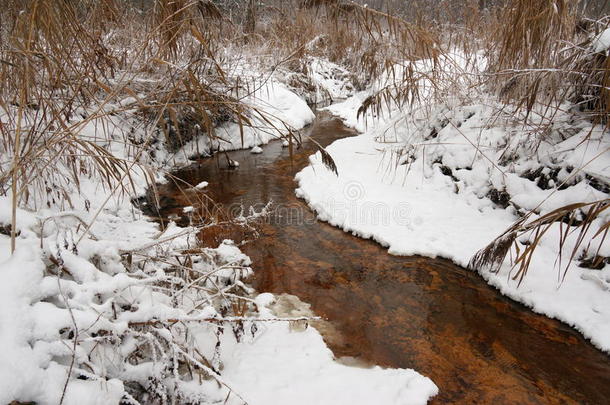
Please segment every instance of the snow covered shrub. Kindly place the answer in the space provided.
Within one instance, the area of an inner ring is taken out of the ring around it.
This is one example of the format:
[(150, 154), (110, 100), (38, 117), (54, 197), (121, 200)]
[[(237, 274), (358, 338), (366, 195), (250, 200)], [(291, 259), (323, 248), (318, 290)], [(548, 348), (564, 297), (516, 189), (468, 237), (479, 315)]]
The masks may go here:
[(10, 188), (13, 201), (13, 219), (17, 203), (34, 207), (42, 205), (75, 208), (68, 195), (72, 190), (80, 188), (81, 176), (93, 176), (100, 179), (105, 186), (123, 191), (131, 186), (121, 181), (130, 177), (127, 163), (103, 145), (111, 139), (113, 129), (100, 124), (100, 120), (108, 113), (103, 109), (109, 98), (99, 97), (100, 83), (112, 78), (121, 64), (118, 55), (107, 47), (100, 31), (90, 31), (86, 24), (94, 16), (82, 10), (80, 6), (65, 2), (15, 0), (10, 2), (7, 9), (3, 9), (3, 17), (8, 16), (11, 29), (1, 32), (0, 58), (3, 62), (0, 68), (0, 94), (3, 101), (0, 105), (0, 133), (3, 140), (0, 153), (3, 157), (0, 178), (2, 193), (6, 195)]
[(530, 111), (538, 106), (546, 107), (545, 117), (551, 120), (564, 103), (573, 103), (590, 114), (592, 122), (603, 123), (608, 122), (608, 64), (607, 53), (608, 45), (604, 41), (602, 32), (608, 25), (608, 19), (591, 20), (582, 15), (582, 10), (578, 1), (553, 0), (545, 1), (515, 0), (507, 3), (500, 13), (490, 51), (489, 71), (494, 77), (493, 83), (499, 91), (500, 99), (514, 106)]
[[(21, 366), (8, 359), (18, 379), (12, 382), (3, 381), (0, 399), (72, 404), (93, 403), (90, 396), (100, 395), (104, 403), (182, 403), (214, 403), (235, 399), (237, 404), (246, 402), (222, 379), (222, 358), (224, 345), (255, 338), (259, 327), (256, 303), (250, 296), (252, 290), (241, 281), (250, 273), (250, 260), (229, 240), (214, 249), (200, 247), (193, 234), (202, 227), (182, 229), (168, 228), (162, 235), (150, 236), (150, 225), (137, 224), (146, 234), (134, 235), (139, 242), (112, 241), (89, 234), (91, 238), (78, 238), (83, 231), (76, 215), (59, 214), (41, 218), (20, 210), (20, 249), (2, 268), (13, 291), (3, 295), (4, 315), (12, 314), (3, 326), (24, 331), (14, 339), (2, 338), (7, 354), (4, 360), (21, 353)], [(28, 302), (20, 308), (14, 308), (13, 294)], [(107, 223), (101, 220), (101, 230)], [(35, 388), (27, 381), (35, 381)]]

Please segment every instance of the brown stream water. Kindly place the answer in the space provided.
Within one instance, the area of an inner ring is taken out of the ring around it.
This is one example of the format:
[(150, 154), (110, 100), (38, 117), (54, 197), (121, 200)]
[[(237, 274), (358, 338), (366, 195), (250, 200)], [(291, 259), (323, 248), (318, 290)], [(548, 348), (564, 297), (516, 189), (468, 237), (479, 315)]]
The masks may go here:
[[(224, 156), (202, 160), (174, 175), (191, 184), (208, 181), (207, 194), (232, 212), (236, 204), (261, 206), (272, 199), (280, 209), (257, 228), (261, 236), (254, 238), (234, 229), (210, 231), (201, 236), (207, 243), (215, 243), (226, 237), (241, 240), (245, 237), (252, 239), (241, 248), (252, 258), (255, 274), (252, 283), (259, 292), (285, 293), (292, 294), (311, 304), (314, 311), (331, 322), (338, 336), (324, 336), (336, 357), (351, 356), (366, 362), (386, 367), (412, 368), (429, 377), (439, 386), (440, 393), (431, 403), (499, 404), (562, 403), (610, 404), (610, 357), (595, 348), (569, 326), (537, 314), (501, 295), (477, 274), (442, 259), (391, 256), (380, 246), (372, 241), (360, 239), (322, 222), (318, 222), (304, 203), (295, 197), (294, 175), (306, 165), (316, 147), (306, 139), (309, 135), (323, 145), (354, 134), (337, 119), (322, 113), (311, 127), (304, 131), (303, 145), (290, 158), (288, 150), (275, 141), (264, 147), (264, 153), (256, 155), (246, 151), (234, 151), (228, 155), (241, 163), (239, 169), (230, 169)], [(181, 215), (188, 195), (172, 184), (161, 187), (161, 222), (172, 213)]]

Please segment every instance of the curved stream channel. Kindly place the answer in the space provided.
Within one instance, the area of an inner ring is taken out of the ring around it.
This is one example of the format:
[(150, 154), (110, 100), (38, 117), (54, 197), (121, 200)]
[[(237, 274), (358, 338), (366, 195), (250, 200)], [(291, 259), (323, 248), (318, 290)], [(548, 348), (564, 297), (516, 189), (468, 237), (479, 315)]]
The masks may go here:
[[(314, 214), (295, 195), (294, 175), (308, 163), (308, 156), (315, 152), (315, 146), (307, 140), (309, 135), (325, 146), (339, 138), (356, 135), (337, 119), (321, 112), (313, 125), (304, 131), (303, 144), (290, 159), (288, 150), (275, 141), (264, 147), (264, 153), (256, 155), (246, 150), (233, 152), (228, 155), (241, 163), (239, 169), (229, 169), (224, 155), (202, 160), (174, 175), (191, 184), (208, 181), (207, 194), (217, 202), (231, 209), (237, 204), (262, 206), (271, 199), (281, 208), (259, 227), (260, 236), (244, 245), (242, 250), (252, 258), (255, 274), (252, 283), (258, 291), (293, 294), (311, 305), (316, 314), (327, 318), (334, 326), (339, 336), (324, 336), (336, 357), (349, 356), (385, 367), (412, 368), (429, 377), (439, 386), (440, 393), (431, 403), (575, 403), (606, 404), (610, 397), (610, 362), (608, 356), (595, 348), (570, 327), (537, 314), (501, 295), (478, 275), (442, 259), (391, 256), (379, 244), (355, 237), (325, 223), (311, 220)], [(183, 216), (182, 207), (190, 204), (175, 184), (161, 186), (161, 222), (171, 214)], [(249, 235), (229, 229), (228, 234), (204, 233), (203, 239), (214, 244), (227, 236), (238, 241)], [(305, 215), (304, 221), (297, 215)]]

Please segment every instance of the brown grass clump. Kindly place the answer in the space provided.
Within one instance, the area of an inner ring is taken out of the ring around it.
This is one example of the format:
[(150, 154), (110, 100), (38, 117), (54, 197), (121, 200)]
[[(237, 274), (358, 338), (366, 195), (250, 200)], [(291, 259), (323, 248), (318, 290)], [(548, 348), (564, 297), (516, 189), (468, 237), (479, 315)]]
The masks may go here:
[(564, 74), (557, 71), (564, 69), (560, 65), (564, 57), (565, 42), (572, 39), (577, 18), (575, 12), (575, 2), (565, 1), (546, 1), (519, 0), (510, 2), (501, 10), (491, 49), (492, 55), (489, 71), (497, 73), (495, 86), (500, 89), (499, 94), (504, 101), (516, 104), (517, 108), (524, 107), (529, 111), (541, 102), (556, 104), (566, 97), (564, 84)]
[[(590, 232), (595, 232), (587, 243), (585, 251), (595, 257), (599, 257), (599, 252), (605, 241), (610, 229), (610, 223), (605, 223), (596, 230), (591, 228), (594, 223), (610, 206), (610, 198), (589, 203), (577, 203), (558, 208), (531, 221), (531, 214), (525, 216), (514, 224), (486, 247), (473, 256), (469, 264), (470, 268), (478, 269), (487, 268), (494, 272), (498, 272), (507, 255), (513, 248), (515, 255), (512, 259), (513, 269), (517, 269), (512, 276), (520, 285), (528, 271), (534, 254), (545, 234), (551, 229), (553, 225), (559, 223), (560, 232), (558, 264), (558, 280), (563, 281), (571, 264), (585, 243)], [(572, 247), (568, 252), (567, 264), (563, 259), (563, 253), (566, 249), (567, 240), (574, 235), (575, 239)], [(590, 252), (591, 243), (596, 240), (598, 247), (593, 246), (594, 252)], [(525, 236), (527, 243), (522, 242)]]
[[(592, 52), (588, 50), (585, 43), (583, 48), (572, 57), (575, 71), (581, 73), (572, 75), (572, 88), (569, 96), (569, 100), (577, 104), (581, 110), (590, 115), (592, 121), (596, 124), (601, 124), (607, 127), (610, 123), (610, 57), (607, 53), (601, 52)], [(590, 30), (594, 34), (598, 34), (598, 32), (609, 25), (610, 20), (598, 20)]]
[[(29, 1), (13, 0), (2, 11), (2, 18), (8, 18), (9, 26), (1, 32), (0, 53), (0, 111), (4, 116), (0, 131), (3, 140), (2, 153), (13, 157), (10, 167), (4, 166), (0, 176), (0, 187), (5, 194), (10, 188), (13, 201), (13, 231), (15, 227), (15, 211), (18, 203), (27, 203), (31, 196), (46, 195), (46, 203), (50, 206), (62, 200), (71, 206), (65, 187), (70, 183), (78, 188), (80, 175), (85, 172), (96, 176), (109, 186), (117, 181), (121, 184), (127, 173), (127, 164), (114, 156), (93, 140), (76, 136), (82, 126), (99, 118), (99, 110), (80, 121), (73, 119), (91, 105), (99, 88), (97, 84), (113, 77), (121, 61), (104, 45), (101, 32), (87, 28), (87, 23), (101, 18), (97, 13), (112, 17), (105, 7), (88, 8), (83, 4), (74, 5), (67, 2), (55, 2), (47, 0)], [(68, 168), (71, 176), (58, 175), (56, 168), (60, 163)]]
[(608, 24), (602, 19), (597, 21), (586, 19), (578, 1), (556, 0), (551, 1), (513, 0), (500, 10), (490, 47), (490, 62), (489, 71), (494, 77), (492, 83), (502, 100), (518, 109), (524, 108), (528, 113), (535, 109), (545, 118), (551, 120), (563, 103), (576, 102), (583, 110), (588, 112), (595, 123), (608, 123), (608, 61), (605, 55), (595, 54), (591, 48), (591, 38)]
[[(149, 12), (142, 15), (127, 1), (109, 0), (101, 2), (59, 2), (48, 0), (10, 0), (0, 12), (3, 23), (0, 29), (0, 132), (3, 156), (13, 156), (10, 164), (3, 163), (0, 173), (0, 191), (12, 194), (14, 214), (18, 205), (28, 206), (41, 201), (49, 207), (74, 208), (69, 193), (79, 190), (82, 175), (99, 179), (109, 195), (116, 192), (131, 195), (134, 191), (132, 175), (137, 166), (153, 178), (147, 156), (151, 146), (157, 139), (155, 128), (159, 128), (170, 148), (174, 148), (196, 135), (214, 137), (214, 126), (231, 119), (243, 126), (249, 125), (250, 111), (233, 94), (236, 87), (235, 78), (224, 71), (218, 52), (223, 44), (219, 31), (226, 26), (218, 8), (212, 2), (156, 2)], [(116, 142), (127, 144), (130, 156), (115, 156), (111, 146)], [(136, 100), (134, 105), (125, 108), (121, 102), (128, 97)], [(136, 128), (141, 135), (133, 136)]]

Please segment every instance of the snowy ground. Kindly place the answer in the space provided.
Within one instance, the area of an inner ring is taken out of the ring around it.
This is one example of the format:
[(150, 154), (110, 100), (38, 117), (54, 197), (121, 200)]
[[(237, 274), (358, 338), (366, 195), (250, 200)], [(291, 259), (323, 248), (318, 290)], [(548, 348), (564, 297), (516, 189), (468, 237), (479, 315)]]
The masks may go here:
[[(610, 140), (607, 134), (585, 122), (574, 121), (566, 114), (557, 116), (546, 141), (534, 152), (526, 148), (527, 127), (498, 114), (493, 100), (481, 94), (479, 104), (448, 102), (430, 106), (430, 118), (423, 119), (417, 112), (402, 115), (397, 108), (375, 119), (370, 113), (358, 119), (357, 110), (371, 91), (366, 91), (328, 109), (364, 134), (337, 141), (327, 148), (338, 168), (338, 176), (323, 167), (319, 153), (310, 158), (310, 165), (296, 175), (299, 186), (297, 192), (317, 213), (319, 218), (356, 235), (373, 239), (388, 248), (389, 253), (397, 255), (419, 255), (449, 258), (459, 265), (467, 266), (472, 256), (499, 235), (523, 214), (534, 209), (535, 218), (561, 206), (580, 201), (595, 201), (609, 197), (591, 179), (597, 179), (607, 184), (610, 179)], [(562, 279), (577, 232), (572, 232), (568, 238), (562, 263), (557, 260), (561, 223), (555, 223), (542, 242), (521, 285), (511, 279), (514, 269), (506, 261), (497, 275), (481, 269), (481, 275), (504, 294), (527, 305), (535, 311), (563, 321), (575, 327), (601, 349), (610, 353), (610, 264), (599, 270), (580, 268), (576, 259), (567, 268), (566, 277)], [(575, 257), (589, 256), (599, 246), (595, 239), (586, 253), (586, 242)], [(607, 212), (593, 224), (589, 238), (610, 218)], [(598, 255), (610, 257), (610, 242), (605, 241)], [(506, 198), (505, 205), (496, 198), (498, 193)], [(529, 241), (522, 239), (522, 248)]]
[[(307, 75), (285, 72), (270, 77), (263, 74), (258, 74), (251, 87), (241, 90), (245, 95), (238, 92), (234, 95), (256, 111), (251, 118), (251, 126), (240, 127), (239, 123), (229, 122), (220, 126), (215, 129), (217, 139), (211, 140), (206, 137), (200, 137), (188, 142), (175, 153), (168, 157), (167, 164), (178, 166), (187, 164), (190, 157), (201, 155), (207, 155), (216, 151), (226, 151), (259, 147), (275, 139), (285, 139), (290, 132), (297, 131), (312, 122), (315, 117), (307, 103), (324, 103), (346, 98), (353, 94), (353, 86), (349, 81), (348, 71), (328, 61), (311, 57), (307, 64)], [(294, 86), (305, 86), (305, 81), (310, 88), (309, 90)]]
[[(431, 380), (410, 369), (382, 369), (378, 367), (366, 368), (344, 365), (334, 360), (332, 352), (327, 348), (318, 331), (311, 327), (304, 330), (293, 328), (287, 323), (275, 323), (266, 326), (264, 332), (251, 344), (239, 344), (234, 347), (231, 354), (224, 359), (225, 369), (223, 376), (236, 387), (240, 387), (241, 391), (251, 404), (316, 404), (320, 405), (333, 404), (402, 404), (406, 405), (425, 404), (429, 398), (437, 393), (438, 389)], [(262, 303), (270, 303), (274, 296), (268, 293), (257, 296), (257, 300)], [(273, 316), (271, 312), (265, 309), (261, 312), (262, 316)]]
[(173, 164), (177, 166), (187, 164), (190, 157), (203, 154), (208, 154), (212, 151), (225, 151), (251, 148), (266, 144), (270, 141), (302, 128), (312, 122), (315, 117), (307, 103), (283, 84), (273, 79), (269, 79), (261, 84), (259, 89), (246, 97), (244, 101), (264, 114), (264, 118), (258, 114), (254, 114), (252, 118), (252, 126), (242, 127), (237, 123), (230, 122), (215, 128), (217, 139), (211, 140), (206, 137), (200, 137), (187, 143), (177, 152), (171, 158)]
[[(199, 248), (192, 254), (195, 229), (182, 229), (173, 225), (162, 231), (133, 206), (127, 195), (119, 192), (109, 197), (111, 189), (83, 171), (78, 185), (63, 184), (68, 193), (61, 196), (54, 191), (31, 196), (30, 208), (17, 210), (17, 249), (11, 256), (9, 232), (11, 197), (0, 197), (0, 347), (0, 404), (16, 400), (41, 404), (98, 404), (137, 403), (133, 397), (140, 392), (142, 402), (171, 402), (172, 396), (189, 403), (270, 404), (422, 404), (439, 391), (432, 381), (413, 370), (351, 367), (337, 362), (314, 327), (292, 329), (293, 322), (270, 320), (282, 315), (271, 311), (273, 295), (258, 295), (240, 280), (250, 272), (250, 259), (228, 240), (217, 248)], [(272, 79), (248, 100), (298, 130), (313, 119), (313, 112), (292, 90)], [(129, 100), (117, 105), (123, 113), (106, 117), (104, 123), (89, 122), (80, 129), (81, 136), (96, 140), (113, 155), (128, 159), (132, 154), (122, 139), (124, 129), (135, 123), (123, 117), (129, 114)], [(173, 156), (158, 143), (153, 143), (154, 155), (139, 155), (137, 159), (149, 167), (152, 174), (133, 169), (130, 185), (137, 194), (146, 192), (146, 175), (160, 181), (165, 169), (188, 162), (182, 158), (196, 149), (192, 144)], [(249, 310), (243, 319), (223, 315), (235, 288), (249, 292)], [(268, 127), (246, 133), (244, 148), (266, 143), (271, 132)], [(234, 144), (219, 149), (240, 148), (234, 123), (221, 129)], [(131, 131), (137, 139), (146, 140), (142, 127), (135, 125)], [(69, 167), (57, 166), (53, 177), (62, 180)], [(197, 188), (200, 193), (207, 185), (203, 181)], [(180, 258), (189, 255), (188, 263)]]

